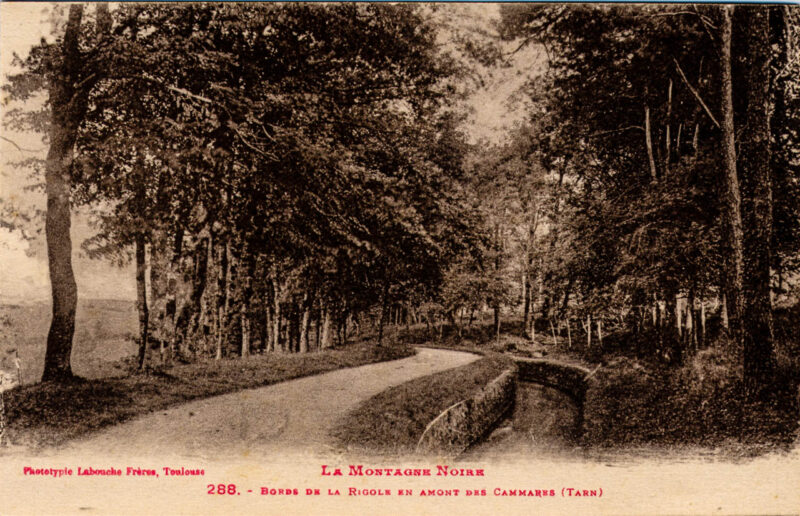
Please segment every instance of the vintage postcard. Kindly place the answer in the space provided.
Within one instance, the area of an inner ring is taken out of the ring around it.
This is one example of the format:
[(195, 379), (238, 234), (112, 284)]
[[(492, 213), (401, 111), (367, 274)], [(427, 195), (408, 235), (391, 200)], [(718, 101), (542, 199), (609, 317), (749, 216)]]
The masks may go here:
[(0, 515), (86, 514), (798, 514), (800, 510), (800, 11), (795, 5), (711, 4), (273, 2), (2, 3), (0, 14)]

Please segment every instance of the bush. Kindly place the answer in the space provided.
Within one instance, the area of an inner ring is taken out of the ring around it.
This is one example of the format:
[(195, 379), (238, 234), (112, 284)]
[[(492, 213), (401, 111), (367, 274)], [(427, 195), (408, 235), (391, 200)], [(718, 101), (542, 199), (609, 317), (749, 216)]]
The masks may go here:
[[(746, 401), (739, 369), (723, 351), (714, 348), (704, 350), (689, 358), (682, 367), (673, 369), (662, 365), (650, 364), (626, 357), (616, 358), (596, 373), (588, 392), (585, 406), (584, 441), (587, 445), (612, 446), (631, 444), (669, 444), (723, 446), (745, 454), (759, 453), (772, 448), (789, 446), (793, 441), (800, 413), (795, 393), (796, 385), (789, 371), (780, 368), (776, 373), (775, 388), (759, 401)], [(742, 450), (742, 443), (749, 448)]]
[(583, 440), (585, 444), (605, 446), (617, 444), (646, 442), (656, 440), (662, 432), (658, 425), (653, 424), (666, 397), (664, 376), (662, 371), (653, 370), (637, 360), (626, 357), (617, 357), (595, 373), (587, 391), (584, 408), (584, 429)]

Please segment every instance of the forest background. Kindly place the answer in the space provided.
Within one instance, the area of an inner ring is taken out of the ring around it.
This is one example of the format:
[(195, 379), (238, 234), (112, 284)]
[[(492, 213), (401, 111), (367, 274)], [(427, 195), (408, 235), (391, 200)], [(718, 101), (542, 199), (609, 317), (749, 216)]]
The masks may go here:
[[(88, 9), (78, 4), (52, 17), (57, 37), (24, 54), (4, 87), (4, 122), (11, 130), (45, 135), (46, 158), (10, 137), (3, 141), (20, 157), (6, 173), (32, 174), (47, 195), (47, 210), (31, 208), (4, 194), (2, 224), (14, 253), (22, 247), (20, 235), (30, 238), (32, 255), (47, 253), (53, 304), (42, 375), (44, 383), (73, 381), (71, 359), (78, 292), (70, 260), (78, 249), (88, 257), (128, 265), (135, 282), (137, 370), (142, 372), (184, 361), (246, 357), (254, 353), (307, 353), (346, 344), (351, 335), (374, 328), (376, 346), (386, 343), (386, 327), (418, 327), (428, 339), (460, 341), (486, 314), (485, 339), (500, 340), (505, 319), (519, 338), (536, 344), (551, 335), (553, 347), (604, 367), (606, 400), (627, 389), (639, 394), (653, 385), (662, 412), (637, 414), (645, 424), (666, 422), (689, 407), (704, 424), (677, 432), (683, 438), (725, 428), (742, 439), (771, 433), (789, 441), (797, 420), (797, 258), (800, 245), (797, 10), (791, 7), (709, 6), (501, 6), (495, 23), (485, 24), (467, 7), (453, 17), (450, 6), (318, 5), (195, 5), (123, 4)], [(510, 71), (514, 123), (491, 140), (474, 128), (474, 108), (487, 105), (486, 81)], [(71, 209), (80, 207), (92, 223), (91, 237), (70, 240)]]

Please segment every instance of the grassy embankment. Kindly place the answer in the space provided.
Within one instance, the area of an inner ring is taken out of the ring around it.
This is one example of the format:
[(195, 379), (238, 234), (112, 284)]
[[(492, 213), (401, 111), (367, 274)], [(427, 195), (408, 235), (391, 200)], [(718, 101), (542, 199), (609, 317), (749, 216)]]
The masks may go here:
[(365, 401), (347, 415), (331, 433), (336, 445), (353, 453), (364, 453), (372, 455), (412, 455), (427, 425), (443, 411), (456, 403), (468, 398), (509, 367), (510, 360), (495, 354), (460, 367), (410, 381), (387, 390)]
[(147, 375), (130, 374), (131, 355), (136, 349), (131, 336), (136, 327), (136, 315), (130, 303), (89, 301), (79, 305), (73, 360), (74, 369), (81, 378), (65, 385), (32, 383), (40, 377), (50, 308), (43, 305), (1, 307), (11, 325), (5, 327), (4, 337), (0, 343), (0, 367), (15, 376), (13, 358), (18, 354), (22, 363), (21, 376), (24, 384), (3, 393), (8, 423), (7, 434), (11, 444), (34, 446), (57, 445), (86, 433), (183, 402), (284, 381), (343, 368), (396, 359), (414, 354), (412, 347), (401, 344), (376, 347), (373, 342), (363, 341), (335, 349), (307, 354), (270, 354), (216, 361), (206, 358), (189, 364), (175, 365)]

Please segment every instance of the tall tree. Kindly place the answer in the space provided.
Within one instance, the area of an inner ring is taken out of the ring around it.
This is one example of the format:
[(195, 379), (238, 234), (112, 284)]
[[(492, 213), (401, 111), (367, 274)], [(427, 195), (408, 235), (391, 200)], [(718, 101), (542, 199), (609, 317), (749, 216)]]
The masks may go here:
[[(51, 121), (49, 133), (50, 145), (46, 161), (45, 177), (47, 197), (47, 207), (45, 227), (52, 295), (52, 322), (48, 333), (42, 381), (62, 381), (73, 376), (70, 360), (75, 323), (75, 312), (77, 304), (77, 287), (72, 266), (72, 245), (70, 233), (71, 219), (70, 204), (73, 151), (78, 130), (87, 109), (89, 92), (97, 80), (96, 74), (88, 70), (80, 50), (81, 26), (83, 15), (83, 5), (75, 4), (70, 7), (65, 33), (58, 52), (54, 57), (54, 70), (50, 78), (49, 99), (51, 110)], [(99, 4), (97, 10), (97, 29), (98, 35), (111, 27), (107, 4)]]
[(725, 259), (723, 275), (730, 335), (734, 355), (740, 357), (742, 352), (744, 298), (743, 293), (744, 260), (743, 251), (743, 234), (741, 212), (741, 198), (736, 156), (733, 93), (732, 57), (731, 50), (733, 30), (732, 19), (733, 6), (721, 6), (720, 10), (721, 14), (720, 39), (721, 99), (722, 120), (721, 124), (723, 163), (721, 183), (723, 187), (723, 200), (722, 215), (724, 231), (723, 236), (723, 248)]
[(771, 278), (773, 210), (771, 139), (770, 121), (772, 105), (770, 96), (771, 88), (770, 8), (739, 6), (743, 18), (746, 49), (744, 59), (746, 66), (746, 113), (744, 123), (747, 130), (742, 133), (739, 152), (739, 170), (741, 177), (743, 196), (742, 219), (748, 230), (744, 237), (744, 285), (745, 292), (743, 350), (744, 375), (752, 392), (770, 379), (774, 364)]

